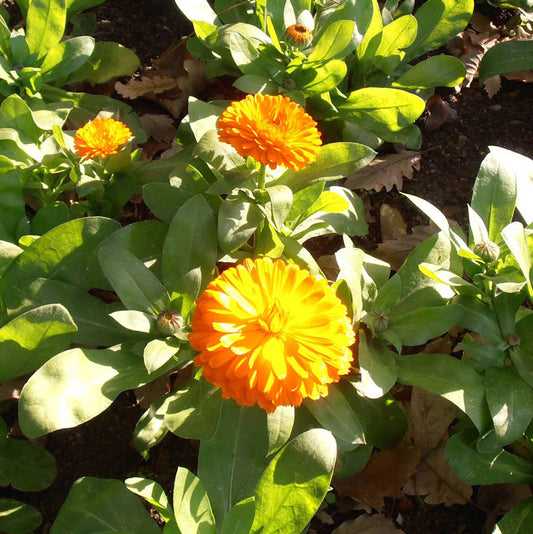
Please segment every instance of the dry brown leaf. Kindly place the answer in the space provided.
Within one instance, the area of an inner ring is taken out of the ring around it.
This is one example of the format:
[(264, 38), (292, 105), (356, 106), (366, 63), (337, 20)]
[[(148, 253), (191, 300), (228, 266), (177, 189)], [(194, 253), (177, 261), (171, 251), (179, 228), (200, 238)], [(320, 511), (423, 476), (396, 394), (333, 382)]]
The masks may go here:
[(449, 466), (445, 453), (445, 447), (449, 437), (448, 432), (449, 425), (454, 421), (456, 414), (455, 406), (444, 398), (414, 386), (408, 411), (409, 427), (407, 439), (412, 441), (419, 451), (419, 463), (416, 473), (403, 488), (405, 494), (423, 497), (426, 504), (442, 504), (449, 506), (456, 504), (464, 504), (469, 503), (473, 488), (458, 478)]
[(430, 99), (427, 104), (427, 108), (429, 112), (429, 116), (424, 125), (424, 129), (428, 131), (434, 131), (447, 122), (451, 122), (457, 118), (457, 111), (452, 107), (438, 95), (436, 95)]
[(317, 262), (320, 268), (328, 280), (336, 280), (339, 273), (339, 268), (336, 259), (334, 255), (323, 255), (318, 258)]
[(412, 445), (401, 444), (395, 448), (381, 451), (375, 451), (367, 464), (361, 471), (352, 476), (339, 479), (334, 479), (333, 484), (337, 491), (342, 495), (351, 497), (356, 500), (361, 501), (376, 509), (384, 506), (384, 497), (400, 498), (403, 494), (401, 489), (415, 472), (418, 461), (418, 450)]
[(384, 242), (385, 241), (407, 234), (407, 225), (400, 211), (386, 203), (385, 203), (380, 206), (380, 224), (381, 236)]
[(433, 223), (429, 225), (420, 225), (413, 228), (411, 234), (400, 235), (397, 237), (379, 244), (377, 248), (372, 254), (378, 258), (390, 264), (393, 270), (398, 270), (410, 252), (428, 238), (438, 232), (438, 228)]
[(390, 192), (395, 185), (400, 192), (403, 186), (403, 178), (412, 179), (414, 170), (420, 170), (421, 153), (417, 151), (402, 150), (396, 154), (388, 154), (374, 160), (368, 165), (347, 178), (343, 185), (348, 188), (353, 189), (372, 189), (379, 191), (383, 188)]
[(404, 531), (396, 527), (391, 519), (381, 514), (370, 515), (364, 514), (355, 519), (346, 521), (333, 531), (332, 534), (400, 534)]
[[(473, 491), (472, 487), (460, 479), (452, 470), (449, 465), (445, 452), (445, 448), (448, 437), (447, 434), (438, 447), (429, 451), (419, 464), (416, 475), (414, 478), (414, 491), (410, 494), (424, 496), (424, 502), (432, 505), (443, 504), (446, 506), (451, 506), (457, 504), (463, 505), (469, 503)], [(411, 483), (404, 488), (405, 493), (409, 493), (409, 489), (411, 489)]]
[(174, 123), (174, 119), (168, 115), (162, 114), (157, 114), (147, 113), (139, 117), (144, 129), (148, 135), (157, 141), (171, 143), (175, 136), (177, 129)]
[(177, 79), (164, 76), (156, 76), (152, 77), (144, 77), (140, 79), (131, 80), (127, 83), (117, 82), (115, 85), (115, 89), (122, 97), (130, 99), (135, 99), (141, 97), (153, 97), (158, 94), (173, 90), (178, 87)]
[(504, 77), (509, 80), (514, 80), (519, 81), (525, 83), (533, 83), (533, 71), (518, 71), (514, 72), (503, 74)]
[(21, 390), (27, 381), (27, 377), (19, 378), (8, 380), (0, 384), (0, 401), (11, 400), (19, 400)]
[(455, 418), (456, 413), (455, 406), (449, 401), (437, 395), (419, 388), (413, 386), (408, 415), (410, 426), (411, 437), (418, 448), (422, 457), (432, 449), (436, 448), (447, 433), (448, 428)]
[(532, 492), (529, 486), (525, 484), (509, 483), (480, 486), (477, 495), (477, 502), (480, 507), (487, 511), (487, 520), (485, 526), (485, 532), (492, 532), (493, 527), (498, 520), (501, 514), (509, 511), (532, 496)]
[(495, 75), (490, 77), (485, 80), (483, 85), (486, 92), (489, 98), (492, 98), (496, 94), (497, 94), (501, 87), (501, 79), (500, 75)]

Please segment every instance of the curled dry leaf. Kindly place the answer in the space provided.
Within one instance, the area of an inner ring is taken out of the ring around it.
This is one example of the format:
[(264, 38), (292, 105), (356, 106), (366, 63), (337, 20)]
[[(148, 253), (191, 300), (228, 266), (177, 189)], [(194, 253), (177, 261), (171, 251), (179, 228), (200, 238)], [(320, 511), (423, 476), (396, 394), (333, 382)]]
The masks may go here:
[(433, 223), (429, 225), (420, 225), (413, 228), (411, 234), (400, 234), (391, 239), (379, 244), (377, 248), (372, 254), (376, 257), (390, 264), (393, 270), (398, 270), (410, 252), (428, 238), (438, 232), (438, 228)]
[(385, 203), (380, 206), (380, 222), (381, 236), (384, 241), (398, 237), (398, 236), (407, 234), (407, 225), (400, 211), (386, 203)]
[(364, 514), (355, 519), (344, 522), (339, 527), (334, 530), (332, 534), (400, 534), (404, 531), (396, 527), (391, 519), (381, 514), (370, 515)]
[(175, 136), (177, 128), (175, 126), (173, 118), (168, 115), (162, 114), (152, 114), (148, 113), (141, 116), (140, 119), (143, 127), (149, 136), (159, 142), (171, 143)]
[(400, 192), (403, 186), (403, 178), (412, 179), (414, 170), (420, 170), (421, 153), (418, 151), (401, 150), (396, 154), (388, 154), (375, 159), (368, 165), (345, 179), (344, 186), (351, 189), (363, 189), (380, 191), (383, 187), (387, 191), (391, 191), (395, 185)]
[(402, 490), (407, 494), (422, 497), (427, 504), (443, 504), (447, 506), (469, 503), (473, 488), (458, 478), (449, 466), (445, 453), (445, 447), (449, 438), (448, 427), (454, 421), (456, 414), (455, 406), (444, 398), (414, 386), (408, 411), (409, 428), (406, 440), (410, 441), (417, 449), (419, 454), (419, 462), (416, 472)]
[(188, 100), (189, 96), (197, 94), (208, 84), (204, 76), (205, 64), (195, 58), (187, 51), (186, 38), (171, 46), (158, 60), (153, 62), (153, 68), (145, 73), (141, 79), (130, 80), (127, 84), (119, 82), (115, 85), (116, 91), (125, 98), (133, 99), (141, 97), (148, 98), (155, 101), (168, 110), (174, 118), (179, 118)]
[(457, 111), (452, 107), (438, 95), (435, 95), (429, 99), (426, 106), (429, 112), (429, 116), (424, 125), (424, 129), (428, 131), (432, 131), (437, 129), (444, 124), (452, 121), (457, 118)]
[(412, 445), (401, 444), (395, 448), (381, 451), (375, 451), (366, 465), (362, 470), (352, 476), (333, 480), (333, 485), (342, 496), (349, 496), (356, 500), (361, 501), (374, 508), (384, 507), (384, 497), (400, 498), (403, 494), (402, 488), (416, 471), (416, 467), (418, 463), (418, 449)]

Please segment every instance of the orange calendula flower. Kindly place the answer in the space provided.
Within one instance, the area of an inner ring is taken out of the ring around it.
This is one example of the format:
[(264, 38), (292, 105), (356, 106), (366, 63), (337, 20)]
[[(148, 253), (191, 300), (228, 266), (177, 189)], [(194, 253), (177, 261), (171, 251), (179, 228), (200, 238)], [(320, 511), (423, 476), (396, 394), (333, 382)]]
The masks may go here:
[(79, 156), (88, 158), (105, 157), (117, 153), (118, 149), (128, 141), (132, 136), (131, 130), (124, 123), (111, 118), (103, 117), (94, 119), (77, 130), (74, 140), (75, 151)]
[(214, 385), (221, 388), (223, 397), (234, 398), (239, 405), (250, 406), (256, 403), (267, 412), (272, 412), (280, 405), (299, 406), (304, 398), (318, 399), (328, 394), (327, 384), (338, 381), (341, 376), (349, 372), (353, 355), (349, 347), (356, 341), (346, 309), (326, 280), (318, 279), (305, 270), (277, 259), (274, 263), (269, 257), (254, 260), (246, 259), (243, 264), (228, 269), (210, 283), (198, 300), (192, 319), (192, 331), (188, 337), (193, 348), (200, 352), (194, 359), (195, 365), (203, 367), (203, 376)]
[(247, 96), (244, 100), (233, 102), (222, 114), (217, 124), (219, 129), (218, 135), (220, 140), (233, 146), (242, 157), (250, 156), (263, 165), (268, 165), (273, 169), (280, 165), (293, 170), (302, 169), (316, 160), (322, 141), (314, 120), (299, 106), (287, 97), (257, 94)]
[(311, 43), (312, 39), (312, 31), (305, 26), (301, 24), (293, 24), (286, 29), (285, 36), (287, 41), (294, 45), (299, 46), (307, 46)]

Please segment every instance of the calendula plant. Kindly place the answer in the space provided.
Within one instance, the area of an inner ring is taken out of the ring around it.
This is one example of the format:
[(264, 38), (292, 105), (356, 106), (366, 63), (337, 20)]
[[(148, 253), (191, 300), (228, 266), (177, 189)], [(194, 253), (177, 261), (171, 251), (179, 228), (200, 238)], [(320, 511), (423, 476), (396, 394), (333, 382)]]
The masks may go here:
[[(77, 12), (99, 4), (99, 0), (70, 1), (64, 0), (27, 0), (19, 3), (25, 19), (25, 27), (9, 28), (7, 21), (0, 15), (0, 99), (16, 94), (22, 97), (33, 111), (61, 111), (79, 105), (82, 95), (68, 93), (58, 88), (77, 82), (86, 80), (93, 84), (105, 82), (122, 75), (131, 75), (138, 67), (140, 63), (138, 58), (133, 52), (117, 43), (108, 42), (96, 43), (92, 37), (80, 36), (64, 39), (68, 19)], [(84, 105), (101, 106), (100, 102), (85, 94)], [(70, 117), (75, 123), (84, 110), (80, 108)]]
[(413, 2), (387, 2), (382, 11), (376, 0), (331, 2), (272, 0), (261, 2), (215, 2), (216, 13), (206, 1), (191, 3), (177, 0), (177, 5), (194, 25), (195, 37), (187, 43), (192, 53), (207, 62), (206, 73), (211, 77), (229, 74), (236, 76), (235, 87), (247, 93), (286, 94), (310, 110), (314, 117), (326, 122), (323, 126), (331, 138), (361, 142), (376, 149), (383, 141), (400, 142), (412, 148), (420, 146), (421, 136), (414, 122), (424, 110), (424, 97), (430, 96), (436, 86), (456, 86), (465, 76), (465, 68), (457, 58), (438, 54), (412, 65), (411, 61), (441, 46), (467, 26), (473, 11), (473, 0), (448, 1), (428, 0), (412, 16)]

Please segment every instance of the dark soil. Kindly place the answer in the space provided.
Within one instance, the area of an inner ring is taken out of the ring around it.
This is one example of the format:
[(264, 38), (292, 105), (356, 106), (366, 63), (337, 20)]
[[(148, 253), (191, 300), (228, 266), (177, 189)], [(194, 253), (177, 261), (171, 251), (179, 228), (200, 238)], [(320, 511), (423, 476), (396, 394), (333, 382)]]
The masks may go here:
[[(533, 91), (529, 85), (504, 80), (502, 90), (491, 100), (476, 84), (457, 95), (449, 93), (442, 96), (457, 112), (457, 118), (433, 131), (424, 131), (423, 138), (421, 170), (416, 172), (413, 179), (404, 181), (404, 191), (430, 201), (462, 225), (466, 226), (466, 207), (470, 200), (473, 184), (480, 164), (490, 145), (501, 146), (533, 158), (533, 134), (530, 127), (533, 117)], [(44, 446), (57, 457), (58, 477), (49, 489), (38, 493), (22, 493), (6, 488), (0, 489), (0, 495), (18, 498), (39, 508), (44, 516), (43, 526), (36, 532), (47, 533), (73, 482), (81, 476), (124, 479), (139, 474), (154, 479), (170, 492), (177, 467), (181, 465), (195, 471), (197, 456), (197, 443), (180, 439), (170, 434), (152, 450), (150, 459), (146, 461), (135, 451), (131, 442), (133, 429), (143, 410), (138, 406), (132, 392), (120, 396), (109, 410), (78, 428), (54, 432), (45, 439)], [(100, 40), (114, 40), (136, 51), (146, 67), (176, 41), (191, 31), (191, 25), (183, 19), (173, 0), (108, 0), (95, 9), (98, 25), (95, 37)], [(394, 519), (403, 518), (401, 527), (406, 534), (481, 534), (485, 516), (476, 506), (434, 507), (420, 507), (413, 500), (408, 508), (392, 501), (386, 513)], [(398, 191), (375, 193), (370, 196), (370, 210), (376, 221), (370, 225), (370, 235), (361, 241), (371, 251), (380, 242), (379, 207), (385, 202), (399, 208), (410, 229), (426, 220)], [(317, 533), (328, 533), (345, 520), (356, 517), (359, 513), (337, 503), (326, 506), (325, 510), (336, 524), (329, 525), (314, 519), (311, 529)], [(5, 3), (16, 17), (16, 6), (10, 1)]]

